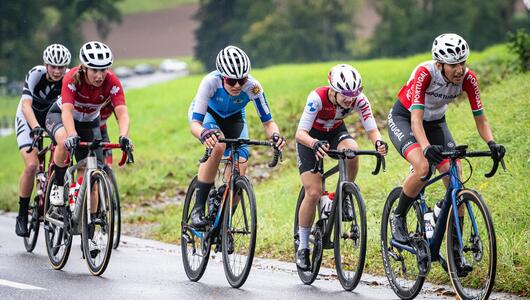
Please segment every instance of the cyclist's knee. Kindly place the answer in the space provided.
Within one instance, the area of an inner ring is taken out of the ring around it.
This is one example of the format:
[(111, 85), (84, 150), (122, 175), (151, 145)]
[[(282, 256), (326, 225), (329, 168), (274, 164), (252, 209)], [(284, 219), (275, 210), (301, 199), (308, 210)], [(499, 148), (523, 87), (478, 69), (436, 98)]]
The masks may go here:
[(310, 187), (305, 190), (306, 195), (306, 199), (312, 202), (313, 202), (317, 201), (322, 194), (322, 188), (320, 187)]
[(38, 161), (34, 161), (33, 160), (26, 162), (26, 164), (24, 169), (24, 173), (29, 176), (34, 176), (36, 173), (38, 169)]

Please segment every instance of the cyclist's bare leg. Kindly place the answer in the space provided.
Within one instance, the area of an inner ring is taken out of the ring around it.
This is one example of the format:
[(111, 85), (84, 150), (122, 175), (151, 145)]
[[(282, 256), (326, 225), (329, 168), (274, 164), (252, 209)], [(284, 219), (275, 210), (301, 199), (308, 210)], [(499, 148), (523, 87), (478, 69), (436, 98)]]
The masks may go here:
[(305, 195), (302, 203), (299, 210), (299, 226), (309, 228), (312, 226), (315, 216), (315, 208), (319, 199), (322, 194), (322, 183), (321, 174), (315, 174), (310, 171), (307, 171), (301, 174), (301, 178), (305, 191)]
[[(348, 177), (349, 181), (354, 182), (358, 173), (359, 167), (359, 159), (360, 158), (356, 157), (353, 159), (348, 159), (347, 162), (347, 169)], [(352, 139), (347, 139), (343, 140), (338, 144), (337, 149), (338, 151), (345, 149), (357, 150), (359, 149), (357, 143)]]
[(55, 140), (57, 143), (54, 154), (54, 160), (55, 164), (59, 167), (64, 167), (67, 165), (63, 162), (67, 159), (67, 157), (68, 152), (64, 144), (64, 142), (67, 138), (67, 134), (65, 129), (66, 128), (62, 127), (56, 131), (55, 136)]
[(20, 176), (19, 187), (19, 197), (30, 198), (33, 188), (35, 175), (37, 171), (39, 162), (37, 154), (37, 149), (35, 148), (29, 153), (25, 153), (30, 147), (25, 147), (19, 150), (24, 161), (24, 169)]
[(205, 162), (200, 164), (198, 174), (198, 180), (201, 182), (211, 183), (215, 181), (215, 178), (217, 174), (217, 170), (220, 162), (223, 156), (226, 146), (224, 143), (218, 143), (211, 152), (209, 159)]
[(408, 176), (403, 184), (403, 191), (407, 196), (411, 197), (415, 197), (419, 194), (425, 183), (421, 181), (421, 177), (427, 174), (429, 168), (427, 159), (424, 156), (419, 146), (409, 152), (407, 156), (407, 160), (414, 167), (414, 172)]

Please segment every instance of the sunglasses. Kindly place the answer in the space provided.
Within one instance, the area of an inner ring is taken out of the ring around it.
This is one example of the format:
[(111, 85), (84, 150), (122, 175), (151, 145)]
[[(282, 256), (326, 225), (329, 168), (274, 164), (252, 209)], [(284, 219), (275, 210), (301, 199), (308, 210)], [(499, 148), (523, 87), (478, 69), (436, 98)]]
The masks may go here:
[(355, 91), (345, 91), (341, 92), (341, 94), (347, 97), (352, 97), (354, 98), (359, 96), (362, 92), (362, 87), (361, 87)]
[(242, 86), (247, 82), (248, 78), (248, 77), (243, 78), (239, 79), (236, 79), (224, 77), (224, 81), (230, 86), (235, 86), (236, 83), (239, 83), (240, 86)]

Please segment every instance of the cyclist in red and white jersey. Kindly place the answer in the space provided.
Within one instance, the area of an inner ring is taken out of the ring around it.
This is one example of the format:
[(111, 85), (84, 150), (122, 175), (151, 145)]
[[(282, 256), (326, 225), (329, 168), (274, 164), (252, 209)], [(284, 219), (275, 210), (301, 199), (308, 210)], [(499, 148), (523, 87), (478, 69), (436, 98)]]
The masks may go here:
[[(76, 160), (84, 159), (88, 153), (88, 149), (76, 149), (80, 141), (92, 141), (96, 139), (101, 139), (100, 122), (100, 109), (110, 102), (114, 107), (119, 127), (119, 142), (125, 151), (133, 145), (128, 137), (129, 129), (129, 117), (121, 84), (116, 75), (109, 71), (113, 61), (111, 49), (101, 42), (93, 41), (84, 44), (80, 50), (80, 56), (81, 65), (70, 70), (66, 75), (63, 82), (61, 95), (62, 99), (54, 104), (48, 113), (46, 120), (46, 129), (57, 145), (54, 160), (56, 164), (56, 185), (52, 186), (52, 191), (50, 197), (50, 204), (57, 206), (64, 205), (63, 193), (64, 189), (64, 176), (67, 166), (63, 163), (67, 158), (67, 151), (75, 151)], [(103, 162), (101, 149), (96, 152), (99, 161)], [(97, 205), (93, 205), (93, 214), (97, 208)]]
[[(311, 172), (317, 160), (323, 159), (326, 154), (324, 150), (333, 149), (359, 149), (354, 139), (348, 132), (343, 119), (354, 112), (359, 113), (359, 118), (370, 139), (379, 153), (386, 155), (388, 146), (382, 139), (373, 116), (370, 104), (367, 98), (362, 92), (362, 79), (357, 70), (348, 64), (340, 64), (333, 67), (328, 74), (328, 80), (329, 86), (320, 87), (310, 93), (296, 133), (296, 147), (298, 168), (305, 191), (305, 196), (299, 211), (299, 230), (300, 244), (296, 256), (296, 266), (303, 270), (309, 270), (310, 266), (308, 241), (315, 214), (315, 207), (322, 194), (322, 187), (321, 174), (315, 174)], [(358, 171), (358, 157), (347, 161), (349, 180), (354, 181)], [(344, 201), (344, 218), (351, 218), (352, 208), (351, 203)]]
[[(420, 178), (427, 173), (430, 165), (437, 165), (438, 171), (443, 172), (448, 169), (447, 160), (442, 160), (442, 151), (451, 149), (455, 147), (455, 143), (445, 121), (445, 114), (448, 104), (465, 91), (473, 114), (478, 132), (482, 138), (488, 145), (494, 158), (503, 157), (506, 148), (494, 141), (491, 129), (484, 113), (477, 78), (474, 72), (466, 67), (466, 61), (469, 55), (469, 46), (463, 38), (456, 34), (449, 33), (440, 35), (434, 40), (432, 50), (432, 60), (419, 64), (412, 73), (407, 83), (398, 93), (398, 99), (388, 115), (388, 130), (391, 141), (399, 152), (412, 166), (414, 170), (404, 182), (398, 205), (391, 217), (392, 237), (398, 241), (406, 244), (409, 240), (405, 225), (405, 217), (408, 210), (425, 184)], [(457, 261), (457, 268), (461, 271), (469, 271), (470, 266), (462, 259)]]
[(60, 44), (50, 44), (43, 52), (43, 59), (44, 65), (36, 66), (29, 71), (26, 77), (21, 99), (17, 109), (15, 123), (16, 135), (19, 151), (24, 161), (24, 169), (20, 177), (19, 190), (19, 213), (16, 219), (16, 226), (15, 231), (18, 236), (28, 236), (29, 234), (27, 227), (29, 203), (39, 162), (37, 153), (38, 149), (33, 149), (30, 153), (26, 153), (32, 143), (32, 138), (43, 133), (46, 115), (48, 111), (56, 99), (60, 94), (62, 82), (64, 76), (71, 59), (71, 55), (68, 49), (64, 46)]

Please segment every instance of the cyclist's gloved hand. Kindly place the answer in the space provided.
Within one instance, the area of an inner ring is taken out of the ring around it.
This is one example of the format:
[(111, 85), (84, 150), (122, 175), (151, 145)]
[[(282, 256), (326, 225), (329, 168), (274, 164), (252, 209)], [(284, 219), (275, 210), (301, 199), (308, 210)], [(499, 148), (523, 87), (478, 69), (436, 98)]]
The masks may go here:
[(496, 160), (502, 159), (504, 156), (506, 151), (505, 147), (501, 144), (497, 144), (494, 140), (488, 142), (488, 145), (490, 149), (491, 153), (491, 157)]
[(386, 155), (388, 150), (388, 144), (385, 142), (381, 140), (377, 140), (375, 144), (375, 149), (382, 155)]
[[(220, 134), (219, 130), (217, 129), (205, 129), (207, 128), (203, 129), (200, 135), (200, 140), (202, 144), (207, 144), (205, 145), (209, 148), (213, 148), (217, 142), (217, 138)], [(214, 141), (209, 141), (210, 137)]]
[(125, 136), (120, 136), (119, 139), (119, 143), (122, 151), (126, 152), (132, 149), (132, 140)]
[(78, 135), (71, 135), (65, 140), (64, 144), (65, 146), (70, 152), (74, 150), (79, 146), (80, 138)]
[(326, 141), (320, 140), (318, 140), (314, 142), (312, 146), (312, 149), (317, 159), (323, 159), (326, 154), (325, 150), (329, 150), (329, 143)]
[(44, 133), (44, 129), (39, 126), (35, 126), (30, 132), (30, 138), (32, 138), (32, 139), (37, 136), (39, 136)]
[(443, 158), (442, 155), (443, 147), (440, 145), (430, 145), (425, 148), (423, 152), (430, 165), (437, 165), (442, 162)]
[(271, 138), (272, 140), (275, 144), (275, 148), (280, 149), (281, 151), (285, 144), (285, 138), (278, 133), (279, 132), (274, 132)]

